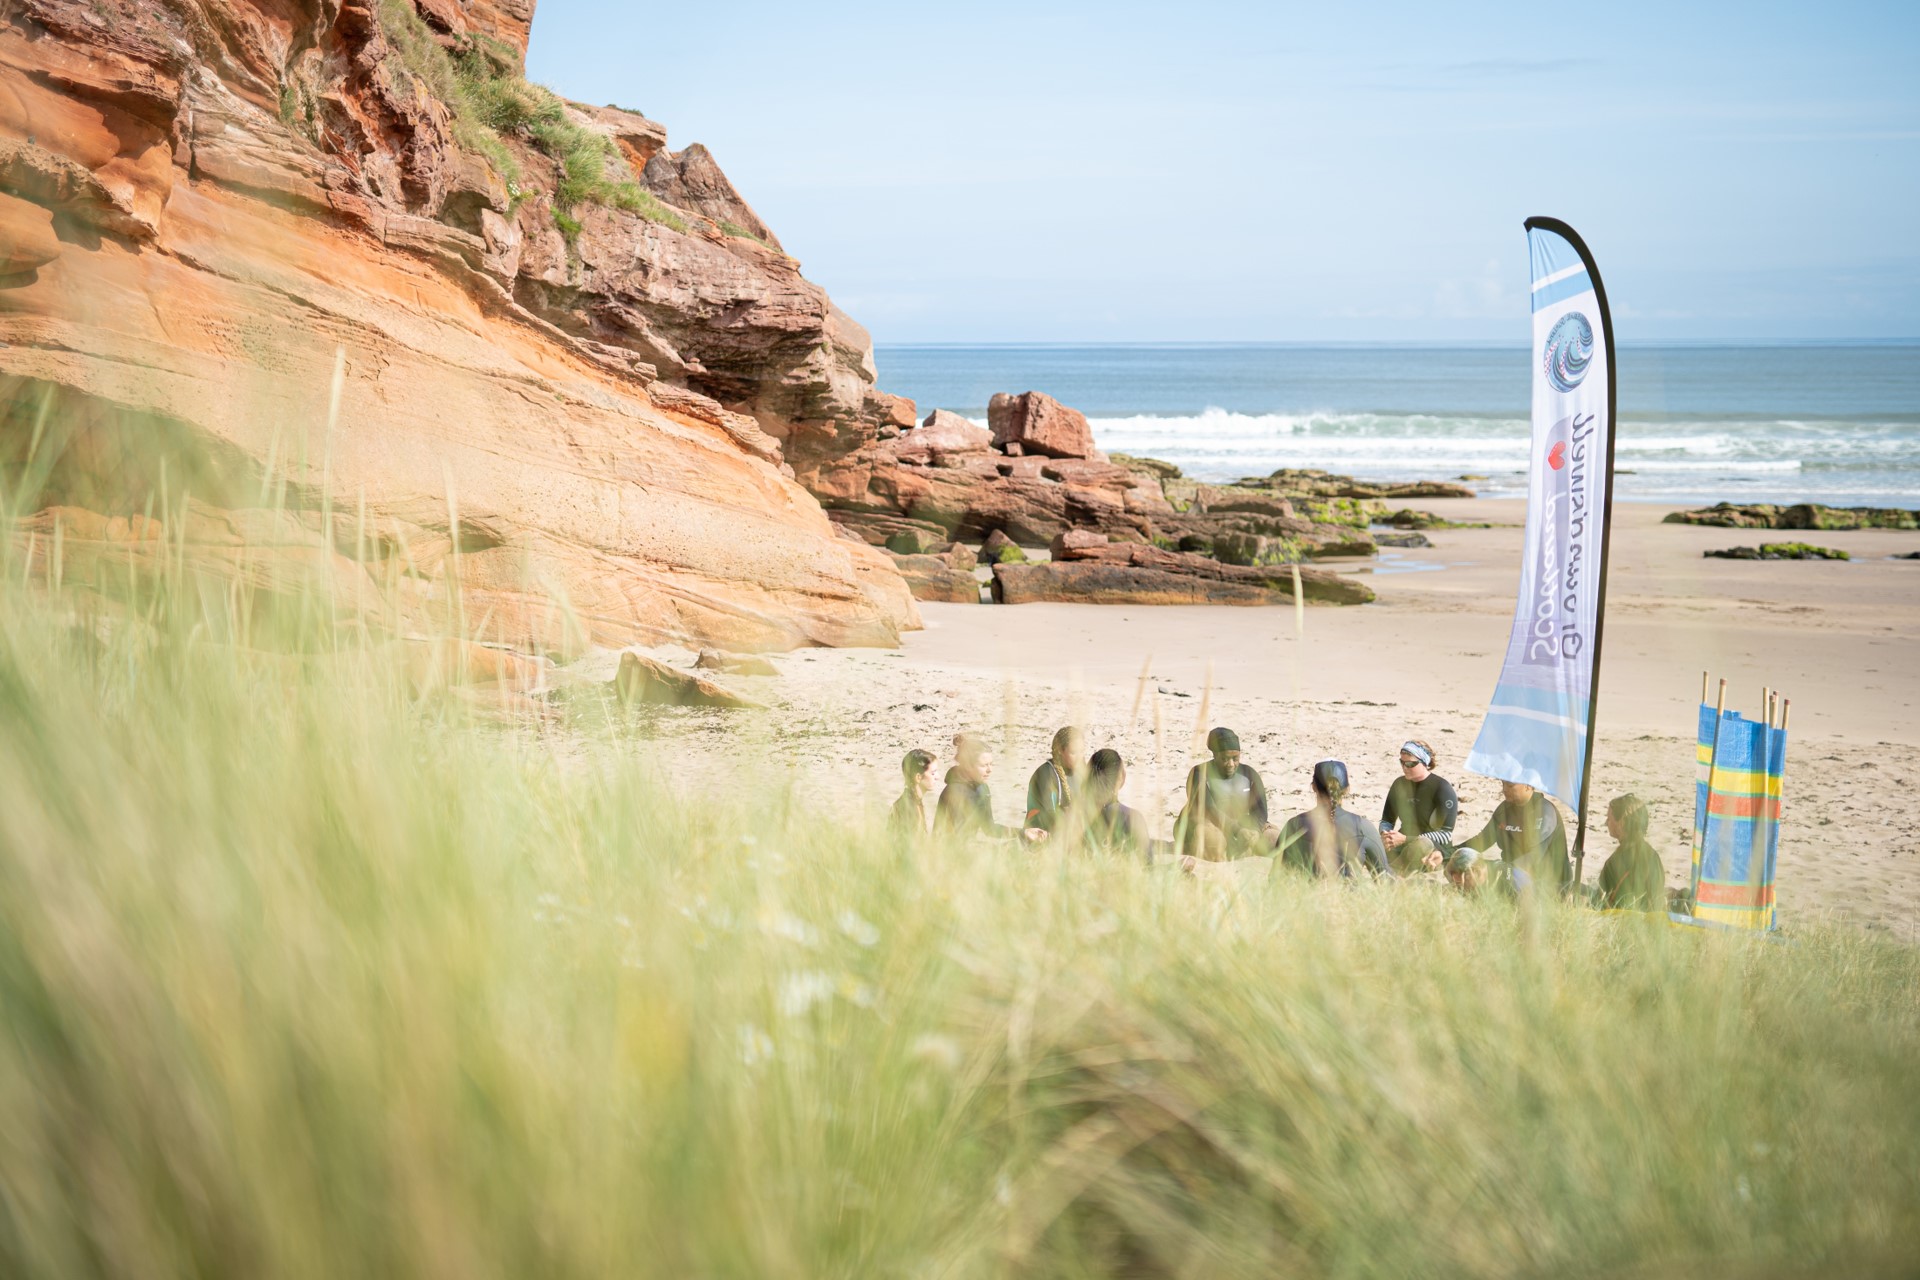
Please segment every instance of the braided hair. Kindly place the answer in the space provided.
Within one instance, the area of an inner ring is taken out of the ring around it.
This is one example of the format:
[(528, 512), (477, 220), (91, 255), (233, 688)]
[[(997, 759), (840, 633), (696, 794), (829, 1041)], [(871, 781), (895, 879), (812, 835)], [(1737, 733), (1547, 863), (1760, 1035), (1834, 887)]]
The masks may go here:
[(1315, 792), (1327, 798), (1332, 806), (1338, 809), (1349, 786), (1348, 772), (1344, 763), (1336, 760), (1323, 760), (1315, 765), (1312, 772), (1312, 787)]

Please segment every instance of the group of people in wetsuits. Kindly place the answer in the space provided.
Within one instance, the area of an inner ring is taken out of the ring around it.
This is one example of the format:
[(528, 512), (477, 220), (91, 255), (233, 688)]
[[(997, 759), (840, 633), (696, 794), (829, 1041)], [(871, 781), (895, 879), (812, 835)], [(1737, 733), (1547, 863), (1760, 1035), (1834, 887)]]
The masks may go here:
[[(1477, 893), (1493, 885), (1515, 895), (1535, 888), (1561, 894), (1571, 892), (1573, 873), (1564, 823), (1552, 801), (1527, 783), (1503, 781), (1501, 801), (1479, 833), (1456, 840), (1458, 800), (1452, 785), (1435, 771), (1438, 756), (1428, 742), (1410, 738), (1399, 750), (1400, 775), (1390, 787), (1377, 823), (1346, 809), (1350, 777), (1343, 761), (1322, 759), (1310, 771), (1313, 806), (1276, 825), (1270, 818), (1268, 792), (1258, 772), (1242, 761), (1239, 737), (1228, 728), (1214, 728), (1206, 738), (1209, 759), (1192, 767), (1171, 842), (1153, 839), (1142, 816), (1119, 799), (1127, 773), (1120, 754), (1109, 747), (1087, 754), (1084, 731), (1067, 726), (1054, 734), (1048, 759), (1028, 779), (1024, 824), (1012, 829), (995, 821), (989, 784), (995, 757), (985, 738), (973, 733), (955, 735), (953, 763), (932, 805), (934, 755), (924, 750), (909, 751), (902, 762), (905, 788), (890, 812), (889, 827), (901, 840), (989, 838), (1032, 845), (1055, 842), (1097, 853), (1147, 860), (1174, 858), (1191, 873), (1254, 855), (1311, 875), (1408, 877), (1437, 871), (1462, 892)], [(1608, 806), (1607, 831), (1620, 843), (1602, 869), (1594, 901), (1607, 909), (1664, 911), (1665, 871), (1646, 835), (1649, 813), (1643, 800), (1623, 794)]]

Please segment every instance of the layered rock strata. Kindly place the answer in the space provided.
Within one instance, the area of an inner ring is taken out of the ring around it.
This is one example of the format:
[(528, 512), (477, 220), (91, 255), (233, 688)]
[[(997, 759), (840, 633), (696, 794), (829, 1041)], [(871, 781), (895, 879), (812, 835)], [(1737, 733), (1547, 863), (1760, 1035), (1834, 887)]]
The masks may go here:
[(1281, 567), (1232, 566), (1202, 555), (1169, 551), (1140, 543), (1106, 543), (1083, 534), (1079, 538), (1067, 537), (1055, 543), (1053, 560), (1036, 564), (1001, 564), (993, 566), (992, 595), (998, 604), (1057, 602), (1142, 605), (1210, 604), (1256, 606), (1292, 602), (1296, 573), (1303, 601), (1346, 605), (1372, 602), (1374, 591), (1358, 579), (1329, 570), (1295, 564)]
[[(73, 438), (65, 483), (101, 503), (103, 517), (143, 509), (158, 481), (149, 446), (164, 446), (175, 485), (197, 476), (187, 520), (255, 528), (290, 510), (300, 539), (355, 591), (377, 589), (393, 558), (347, 550), (318, 517), (324, 498), (358, 511), (381, 547), (476, 540), (456, 561), (471, 578), (457, 588), (421, 570), (475, 627), (545, 650), (672, 639), (748, 648), (891, 643), (918, 619), (904, 583), (885, 554), (836, 537), (817, 502), (791, 476), (783, 445), (811, 460), (912, 420), (911, 408), (875, 390), (868, 337), (811, 284), (700, 147), (668, 153), (662, 128), (628, 111), (566, 107), (567, 126), (607, 138), (648, 196), (559, 208), (564, 164), (510, 130), (491, 156), (462, 147), (459, 118), (434, 83), (433, 43), (510, 59), (524, 53), (533, 0), (328, 0), (21, 0), (0, 10), (0, 440), (17, 464), (37, 420), (57, 421)], [(120, 460), (111, 475), (81, 474), (101, 458)]]

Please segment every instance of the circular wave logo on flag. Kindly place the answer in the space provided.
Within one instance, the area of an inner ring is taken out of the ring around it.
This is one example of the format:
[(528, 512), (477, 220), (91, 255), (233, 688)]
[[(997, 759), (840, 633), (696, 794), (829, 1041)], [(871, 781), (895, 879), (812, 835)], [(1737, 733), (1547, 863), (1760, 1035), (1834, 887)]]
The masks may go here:
[(1584, 314), (1570, 311), (1556, 322), (1550, 331), (1542, 352), (1543, 368), (1548, 381), (1560, 393), (1570, 392), (1581, 384), (1588, 372), (1594, 356), (1594, 336), (1592, 326)]

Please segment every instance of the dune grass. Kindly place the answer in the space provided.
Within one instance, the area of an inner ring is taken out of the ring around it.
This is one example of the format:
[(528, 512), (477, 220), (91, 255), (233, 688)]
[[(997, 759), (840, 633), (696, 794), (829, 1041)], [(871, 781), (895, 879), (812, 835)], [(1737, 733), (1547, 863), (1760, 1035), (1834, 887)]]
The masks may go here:
[(578, 212), (587, 204), (623, 210), (685, 233), (687, 221), (640, 185), (610, 138), (575, 121), (560, 96), (524, 78), (515, 51), (496, 40), (476, 35), (457, 53), (443, 48), (409, 0), (382, 0), (379, 10), (382, 29), (405, 75), (448, 107), (454, 141), (464, 149), (484, 157), (507, 182), (516, 202), (521, 198), (522, 167), (504, 140), (515, 135), (555, 162), (558, 175), (552, 197), (552, 217), (571, 243), (581, 229)]
[(546, 730), (478, 723), (450, 704), (417, 700), (380, 655), (329, 626), (278, 652), (226, 643), (246, 599), (189, 590), (190, 569), (123, 584), (112, 611), (95, 614), (30, 585), (16, 553), (0, 570), (0, 1275), (51, 1276), (1470, 1276), (1609, 1275), (1816, 1274), (1911, 1267), (1920, 1235), (1920, 956), (1844, 930), (1755, 942), (1551, 907), (1532, 914), (1418, 885), (1342, 887), (1282, 879), (1233, 894), (1171, 872), (966, 847), (907, 853), (775, 781), (742, 780), (724, 806), (666, 794), (653, 782), (640, 725), (613, 707)]

